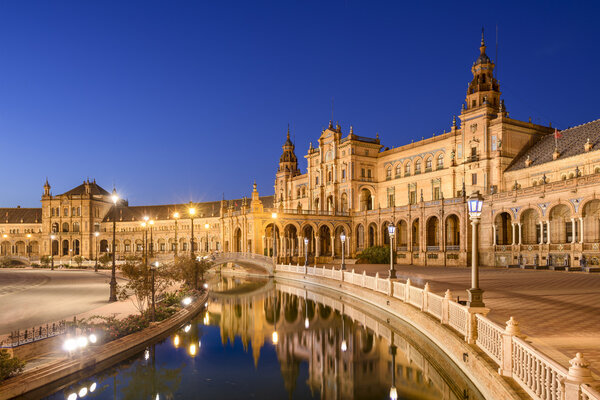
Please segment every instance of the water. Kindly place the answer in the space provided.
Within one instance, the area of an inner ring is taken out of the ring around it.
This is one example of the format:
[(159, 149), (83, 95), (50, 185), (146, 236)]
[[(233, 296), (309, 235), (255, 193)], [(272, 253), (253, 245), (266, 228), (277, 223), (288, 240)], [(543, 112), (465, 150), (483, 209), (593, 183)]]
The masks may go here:
[(227, 399), (389, 399), (393, 384), (400, 399), (477, 399), (482, 397), (459, 369), (425, 337), (407, 324), (372, 306), (325, 289), (304, 288), (298, 284), (236, 278), (218, 278), (211, 283), (211, 297), (206, 309), (167, 338), (150, 346), (140, 354), (85, 379), (45, 390), (48, 399)]

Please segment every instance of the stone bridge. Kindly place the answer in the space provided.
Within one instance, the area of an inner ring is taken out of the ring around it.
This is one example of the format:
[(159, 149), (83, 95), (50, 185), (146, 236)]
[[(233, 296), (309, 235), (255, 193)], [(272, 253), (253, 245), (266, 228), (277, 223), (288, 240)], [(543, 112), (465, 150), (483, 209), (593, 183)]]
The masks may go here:
[(216, 266), (228, 263), (233, 263), (244, 267), (264, 270), (269, 276), (273, 276), (274, 268), (273, 258), (255, 253), (239, 252), (224, 252), (216, 254), (210, 259), (214, 264)]

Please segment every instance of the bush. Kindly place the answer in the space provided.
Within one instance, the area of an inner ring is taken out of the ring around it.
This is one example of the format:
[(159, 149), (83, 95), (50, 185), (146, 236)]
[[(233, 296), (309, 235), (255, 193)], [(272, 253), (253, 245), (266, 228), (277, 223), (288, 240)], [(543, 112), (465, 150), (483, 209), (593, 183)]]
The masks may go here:
[(390, 250), (388, 246), (375, 246), (367, 248), (362, 252), (356, 255), (359, 263), (374, 264), (385, 264), (390, 262)]
[(40, 258), (40, 263), (42, 267), (46, 268), (50, 266), (51, 262), (51, 258), (52, 257), (45, 255)]
[(24, 368), (25, 364), (24, 362), (15, 357), (11, 357), (11, 355), (5, 350), (0, 350), (0, 383), (6, 379), (17, 374), (22, 372)]

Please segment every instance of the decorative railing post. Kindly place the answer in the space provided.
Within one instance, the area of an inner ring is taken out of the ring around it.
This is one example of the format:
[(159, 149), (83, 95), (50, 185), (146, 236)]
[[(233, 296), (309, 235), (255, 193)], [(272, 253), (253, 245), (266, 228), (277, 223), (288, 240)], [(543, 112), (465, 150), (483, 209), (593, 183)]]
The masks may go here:
[(423, 295), (422, 307), (421, 310), (425, 312), (428, 310), (428, 294), (430, 291), (430, 287), (428, 283), (428, 281), (425, 285), (422, 293)]
[(564, 382), (564, 400), (580, 400), (580, 385), (590, 383), (594, 381), (589, 368), (589, 363), (583, 357), (582, 353), (577, 353), (575, 357), (569, 361), (571, 367), (569, 368), (567, 376)]
[(394, 291), (393, 286), (393, 282), (391, 278), (388, 278), (389, 285), (388, 290), (388, 295), (391, 297), (393, 297)]
[(378, 291), (379, 287), (379, 274), (380, 273), (376, 272), (375, 279), (375, 291)]
[(441, 323), (447, 325), (449, 322), (449, 303), (452, 299), (453, 300), (451, 291), (449, 290), (450, 289), (446, 290), (445, 295), (442, 301), (442, 304)]
[(501, 361), (500, 366), (498, 371), (500, 375), (508, 377), (512, 377), (513, 363), (513, 347), (512, 345), (513, 337), (520, 337), (521, 335), (519, 324), (515, 319), (511, 316), (507, 322), (505, 330), (502, 334), (502, 342)]
[(410, 296), (410, 292), (411, 282), (409, 277), (406, 282), (405, 291), (405, 302), (409, 302)]
[(485, 316), (489, 313), (490, 309), (483, 307), (468, 307), (468, 313), (467, 330), (466, 339), (467, 343), (471, 344), (475, 344), (477, 340), (477, 332), (478, 334), (477, 325), (477, 314), (481, 314), (481, 315)]
[(363, 270), (362, 279), (362, 285), (360, 286), (365, 287), (366, 285), (366, 272), (367, 271)]

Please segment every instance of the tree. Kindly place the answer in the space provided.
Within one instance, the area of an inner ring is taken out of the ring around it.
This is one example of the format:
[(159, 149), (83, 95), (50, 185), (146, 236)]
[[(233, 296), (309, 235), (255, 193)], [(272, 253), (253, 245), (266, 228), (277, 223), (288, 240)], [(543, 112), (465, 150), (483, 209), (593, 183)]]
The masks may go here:
[(366, 249), (357, 255), (357, 259), (358, 259), (360, 263), (377, 264), (384, 264), (389, 263), (390, 249), (386, 246), (373, 246)]
[(7, 350), (0, 350), (0, 383), (6, 379), (23, 371), (25, 364), (24, 362), (15, 357), (11, 357)]
[[(127, 258), (126, 263), (121, 266), (121, 271), (124, 277), (128, 280), (119, 293), (119, 297), (122, 299), (130, 298), (140, 313), (143, 314), (148, 308), (150, 304), (152, 292), (151, 275), (151, 269), (149, 265), (146, 265), (137, 258)], [(155, 277), (154, 282), (155, 297), (160, 297), (171, 284), (177, 279), (177, 275), (173, 269), (173, 264), (165, 263), (156, 268), (154, 273)]]
[(199, 277), (201, 281), (204, 281), (204, 273), (211, 268), (213, 263), (205, 259), (199, 260), (193, 260), (188, 257), (177, 257), (173, 265), (173, 271), (178, 280), (185, 282), (190, 287), (196, 289), (198, 286), (197, 278)]
[(78, 267), (81, 267), (84, 260), (82, 256), (76, 256), (72, 259), (74, 260)]
[(42, 267), (46, 267), (47, 268), (51, 263), (51, 257), (49, 256), (42, 256), (40, 259), (40, 263)]
[(110, 254), (106, 253), (105, 252), (98, 260), (98, 262), (104, 267), (108, 265), (108, 264), (112, 262), (112, 257)]

